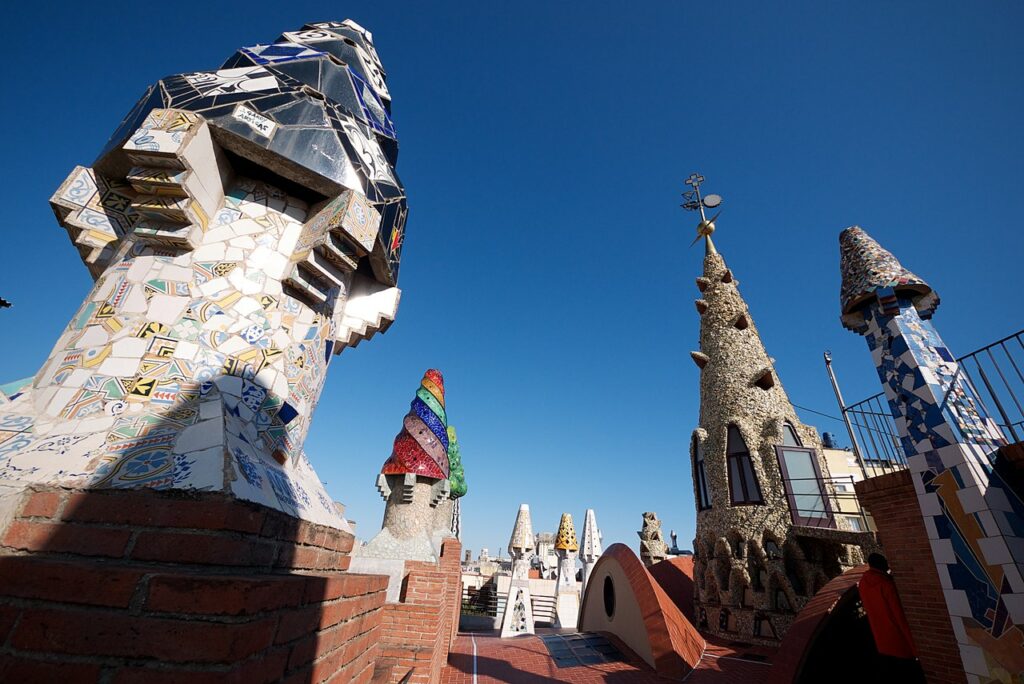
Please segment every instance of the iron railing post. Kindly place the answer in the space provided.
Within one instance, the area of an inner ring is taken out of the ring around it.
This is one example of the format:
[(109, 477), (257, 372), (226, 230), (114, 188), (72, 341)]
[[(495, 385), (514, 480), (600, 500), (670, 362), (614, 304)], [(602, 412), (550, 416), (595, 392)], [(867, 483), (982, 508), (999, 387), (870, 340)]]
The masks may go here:
[(862, 470), (862, 474), (866, 479), (869, 475), (851, 424), (848, 416), (846, 407), (839, 387), (838, 382), (831, 364), (832, 359), (830, 351), (825, 351), (823, 355), (826, 367), (841, 413), (846, 428), (851, 442), (851, 447), (858, 462)]

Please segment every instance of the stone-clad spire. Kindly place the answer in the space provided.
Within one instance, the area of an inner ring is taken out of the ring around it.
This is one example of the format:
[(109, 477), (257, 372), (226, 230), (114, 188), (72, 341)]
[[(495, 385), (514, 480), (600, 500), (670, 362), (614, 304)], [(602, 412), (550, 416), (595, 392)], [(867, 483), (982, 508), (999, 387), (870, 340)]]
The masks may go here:
[(583, 560), (593, 562), (602, 554), (602, 536), (597, 525), (594, 509), (587, 509), (583, 528), (580, 555)]
[(585, 593), (587, 581), (598, 559), (602, 553), (602, 535), (597, 526), (595, 513), (593, 509), (587, 509), (585, 517), (581, 540), (579, 556), (583, 566), (583, 574), (581, 590), (581, 595)]
[(922, 319), (929, 319), (939, 304), (939, 297), (925, 281), (902, 266), (896, 257), (882, 247), (857, 225), (845, 229), (840, 235), (841, 269), (841, 318), (843, 326), (855, 332), (864, 332), (865, 326), (861, 309), (870, 300), (877, 296), (883, 304), (888, 303), (891, 312), (897, 311), (896, 299), (899, 294), (905, 294), (909, 296)]
[(509, 541), (508, 550), (511, 556), (515, 558), (519, 555), (523, 555), (528, 554), (534, 550), (535, 544), (529, 506), (528, 504), (521, 504), (515, 521), (514, 528)]
[[(770, 642), (782, 636), (797, 611), (823, 582), (851, 557), (843, 545), (802, 538), (797, 544), (794, 521), (806, 526), (836, 526), (822, 486), (815, 478), (829, 475), (815, 429), (801, 424), (789, 400), (738, 287), (738, 281), (719, 252), (709, 249), (703, 259), (703, 275), (695, 281), (702, 297), (694, 303), (700, 318), (700, 349), (690, 354), (700, 371), (700, 423), (692, 436), (690, 448), (697, 514), (697, 537), (694, 542), (696, 598), (700, 621), (714, 634)], [(790, 462), (790, 488), (797, 486), (802, 509), (792, 512), (780, 460)], [(804, 553), (817, 545), (814, 563)]]

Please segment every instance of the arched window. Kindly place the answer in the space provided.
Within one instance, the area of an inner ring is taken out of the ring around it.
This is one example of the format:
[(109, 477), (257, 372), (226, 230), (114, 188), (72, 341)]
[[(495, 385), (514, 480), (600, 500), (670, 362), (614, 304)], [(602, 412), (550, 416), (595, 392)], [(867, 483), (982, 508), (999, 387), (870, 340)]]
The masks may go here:
[(783, 446), (799, 447), (802, 446), (794, 428), (790, 423), (786, 422), (783, 427)]
[(754, 592), (764, 592), (764, 585), (762, 575), (763, 569), (754, 554), (750, 554), (747, 559), (747, 567), (748, 573), (751, 579), (751, 587)]
[(775, 611), (784, 612), (789, 612), (791, 609), (788, 598), (783, 589), (779, 588), (775, 590), (773, 597), (774, 607)]
[(694, 481), (697, 497), (698, 510), (710, 509), (711, 505), (708, 493), (702, 444), (695, 435), (692, 441), (693, 445), (694, 463)]
[(764, 502), (753, 467), (749, 451), (738, 428), (730, 423), (728, 427), (726, 453), (727, 457), (731, 501), (733, 505), (760, 504)]

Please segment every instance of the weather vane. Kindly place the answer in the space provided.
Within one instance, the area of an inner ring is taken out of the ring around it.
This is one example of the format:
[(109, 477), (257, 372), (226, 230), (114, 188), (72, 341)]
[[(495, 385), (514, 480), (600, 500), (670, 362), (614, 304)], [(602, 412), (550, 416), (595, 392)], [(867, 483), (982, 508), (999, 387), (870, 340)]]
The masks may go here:
[(693, 173), (683, 182), (694, 189), (682, 193), (685, 202), (680, 206), (689, 211), (700, 211), (701, 220), (697, 227), (697, 236), (691, 244), (691, 247), (702, 238), (706, 238), (706, 248), (708, 253), (713, 253), (715, 250), (710, 238), (715, 229), (715, 220), (721, 215), (721, 209), (712, 217), (708, 219), (705, 213), (705, 208), (712, 209), (719, 207), (722, 202), (722, 196), (715, 194), (709, 194), (702, 197), (700, 191), (700, 186), (706, 179), (698, 173)]

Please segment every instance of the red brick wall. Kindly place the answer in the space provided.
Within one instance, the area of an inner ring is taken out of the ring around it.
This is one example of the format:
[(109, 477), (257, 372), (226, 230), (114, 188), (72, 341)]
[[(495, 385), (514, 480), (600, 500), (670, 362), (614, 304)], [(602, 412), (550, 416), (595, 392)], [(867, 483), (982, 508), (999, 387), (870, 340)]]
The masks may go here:
[(0, 681), (150, 683), (188, 681), (193, 684), (243, 682), (370, 682), (379, 651), (380, 621), (388, 578), (346, 574), (353, 536), (332, 528), (306, 523), (258, 505), (211, 493), (108, 490), (89, 492), (50, 488), (28, 489), (13, 519), (0, 534)]
[(963, 683), (966, 679), (927, 534), (910, 473), (905, 470), (874, 477), (855, 484), (858, 500), (872, 515), (878, 530), (878, 537), (890, 566), (928, 683)]
[(399, 603), (385, 604), (381, 622), (381, 654), (374, 681), (394, 684), (400, 681), (407, 681), (414, 684), (438, 682), (456, 632), (461, 604), (461, 543), (454, 538), (444, 541), (440, 563), (406, 561), (403, 585)]

